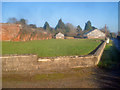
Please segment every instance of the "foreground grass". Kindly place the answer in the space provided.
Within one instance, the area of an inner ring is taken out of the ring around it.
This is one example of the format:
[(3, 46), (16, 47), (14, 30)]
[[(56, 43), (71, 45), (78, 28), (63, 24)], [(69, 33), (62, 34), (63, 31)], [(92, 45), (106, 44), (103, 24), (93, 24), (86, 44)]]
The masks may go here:
[(119, 53), (114, 45), (112, 41), (110, 41), (110, 43), (106, 45), (106, 46), (104, 50), (103, 54), (101, 58), (101, 60), (98, 65), (98, 66), (103, 68), (110, 69), (116, 67), (117, 67), (117, 66), (119, 63), (120, 58)]
[(77, 55), (86, 55), (90, 53), (92, 51), (101, 43), (100, 40), (90, 39), (92, 40), (84, 39), (80, 39), (66, 40), (68, 39), (64, 40), (59, 40), (54, 39), (50, 40), (45, 40), (35, 41), (19, 42), (2, 42), (2, 53), (3, 55), (8, 54), (36, 54), (40, 57), (47, 57), (62, 56)]

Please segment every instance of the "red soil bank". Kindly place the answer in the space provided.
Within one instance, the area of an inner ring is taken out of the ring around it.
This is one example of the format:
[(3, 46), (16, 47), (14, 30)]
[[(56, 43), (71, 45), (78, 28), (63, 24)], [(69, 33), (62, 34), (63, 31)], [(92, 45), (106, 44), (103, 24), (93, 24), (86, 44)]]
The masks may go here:
[[(32, 30), (26, 30), (26, 32), (23, 28), (22, 30), (22, 26), (19, 24), (12, 24), (2, 23), (1, 25), (0, 36), (2, 36), (2, 38), (0, 38), (0, 40), (5, 41), (25, 41), (34, 40), (38, 40), (51, 39), (52, 37), (52, 35), (47, 33), (48, 32), (43, 32), (43, 29), (42, 31), (40, 30), (34, 30), (36, 29)], [(23, 33), (24, 32), (26, 33)]]
[(9, 24), (3, 23), (5, 24), (1, 24), (0, 36), (2, 36), (2, 38), (0, 38), (0, 40), (6, 41), (10, 41), (15, 37), (16, 37), (19, 31), (20, 31), (20, 27), (22, 27), (18, 24)]

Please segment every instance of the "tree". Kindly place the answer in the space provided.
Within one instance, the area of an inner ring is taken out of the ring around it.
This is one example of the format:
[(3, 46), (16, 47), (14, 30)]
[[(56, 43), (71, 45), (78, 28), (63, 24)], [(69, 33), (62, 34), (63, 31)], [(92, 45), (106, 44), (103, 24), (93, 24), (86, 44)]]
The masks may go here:
[(35, 24), (30, 24), (29, 26), (32, 28), (37, 28)]
[(117, 35), (113, 32), (110, 33), (110, 38), (116, 38)]
[(92, 26), (93, 31), (94, 29), (98, 29), (96, 27)]
[(78, 25), (76, 31), (77, 29), (77, 33), (80, 34), (82, 31), (82, 27), (81, 29), (80, 25)]
[(50, 30), (51, 29), (49, 24), (47, 23), (49, 22), (45, 22), (44, 26), (42, 27), (46, 30)]
[(82, 29), (80, 26), (80, 25), (77, 26), (77, 30), (78, 32), (83, 30)]
[(106, 27), (100, 28), (102, 29), (99, 29), (107, 35), (105, 36), (110, 38), (111, 37), (109, 28), (105, 26)]
[(20, 19), (19, 23), (23, 25), (26, 25), (27, 24), (27, 20), (23, 19)]
[(65, 28), (66, 32), (65, 34), (68, 36), (76, 36), (77, 32), (76, 31), (76, 27), (71, 24), (72, 23), (69, 23), (65, 24), (65, 26), (66, 30)]
[(13, 17), (14, 18), (9, 18), (7, 23), (17, 23), (17, 19)]
[(93, 29), (91, 25), (91, 22), (89, 20), (85, 25), (84, 31), (85, 30), (89, 31)]
[(7, 23), (13, 23), (18, 24), (27, 25), (27, 20), (23, 19), (17, 20), (17, 19), (13, 17), (14, 18), (9, 18)]
[(61, 18), (58, 22), (58, 23), (55, 28), (55, 32), (57, 33), (60, 32), (66, 35), (67, 31), (65, 30), (67, 30), (64, 23), (63, 23)]
[(55, 28), (55, 30), (60, 29), (65, 29), (65, 25), (62, 21), (62, 20), (61, 18), (58, 22), (58, 23)]
[(120, 36), (120, 32), (118, 30), (118, 36)]
[(65, 23), (66, 32), (76, 32), (75, 29), (76, 29), (75, 26), (74, 27), (71, 23), (67, 23), (66, 25)]

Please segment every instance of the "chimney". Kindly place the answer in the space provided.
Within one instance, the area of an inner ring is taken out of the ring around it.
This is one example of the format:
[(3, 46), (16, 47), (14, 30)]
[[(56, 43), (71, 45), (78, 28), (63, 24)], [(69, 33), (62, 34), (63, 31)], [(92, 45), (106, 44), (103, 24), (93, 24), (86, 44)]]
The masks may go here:
[(107, 28), (105, 23), (105, 35), (107, 38)]

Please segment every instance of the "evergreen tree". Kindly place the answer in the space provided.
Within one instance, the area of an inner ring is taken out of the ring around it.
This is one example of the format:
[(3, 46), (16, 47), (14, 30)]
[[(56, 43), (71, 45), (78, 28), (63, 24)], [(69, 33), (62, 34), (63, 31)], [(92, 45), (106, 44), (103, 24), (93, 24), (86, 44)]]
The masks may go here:
[(20, 19), (19, 23), (23, 25), (26, 25), (27, 24), (27, 20), (23, 19)]
[(82, 29), (79, 24), (77, 27), (77, 33), (81, 32), (82, 30)]
[(81, 27), (79, 26), (81, 25), (78, 25), (76, 30), (77, 34), (77, 37), (82, 37), (83, 32)]
[(42, 27), (46, 30), (50, 30), (50, 24), (49, 26), (48, 22), (45, 22), (44, 26)]
[(91, 22), (89, 20), (85, 25), (84, 31), (85, 30), (89, 31), (94, 29), (92, 27), (91, 25)]
[(96, 27), (92, 26), (93, 31), (94, 29), (98, 29)]
[(65, 29), (65, 25), (62, 21), (62, 20), (61, 18), (58, 22), (58, 23), (55, 28), (55, 30), (60, 29)]

